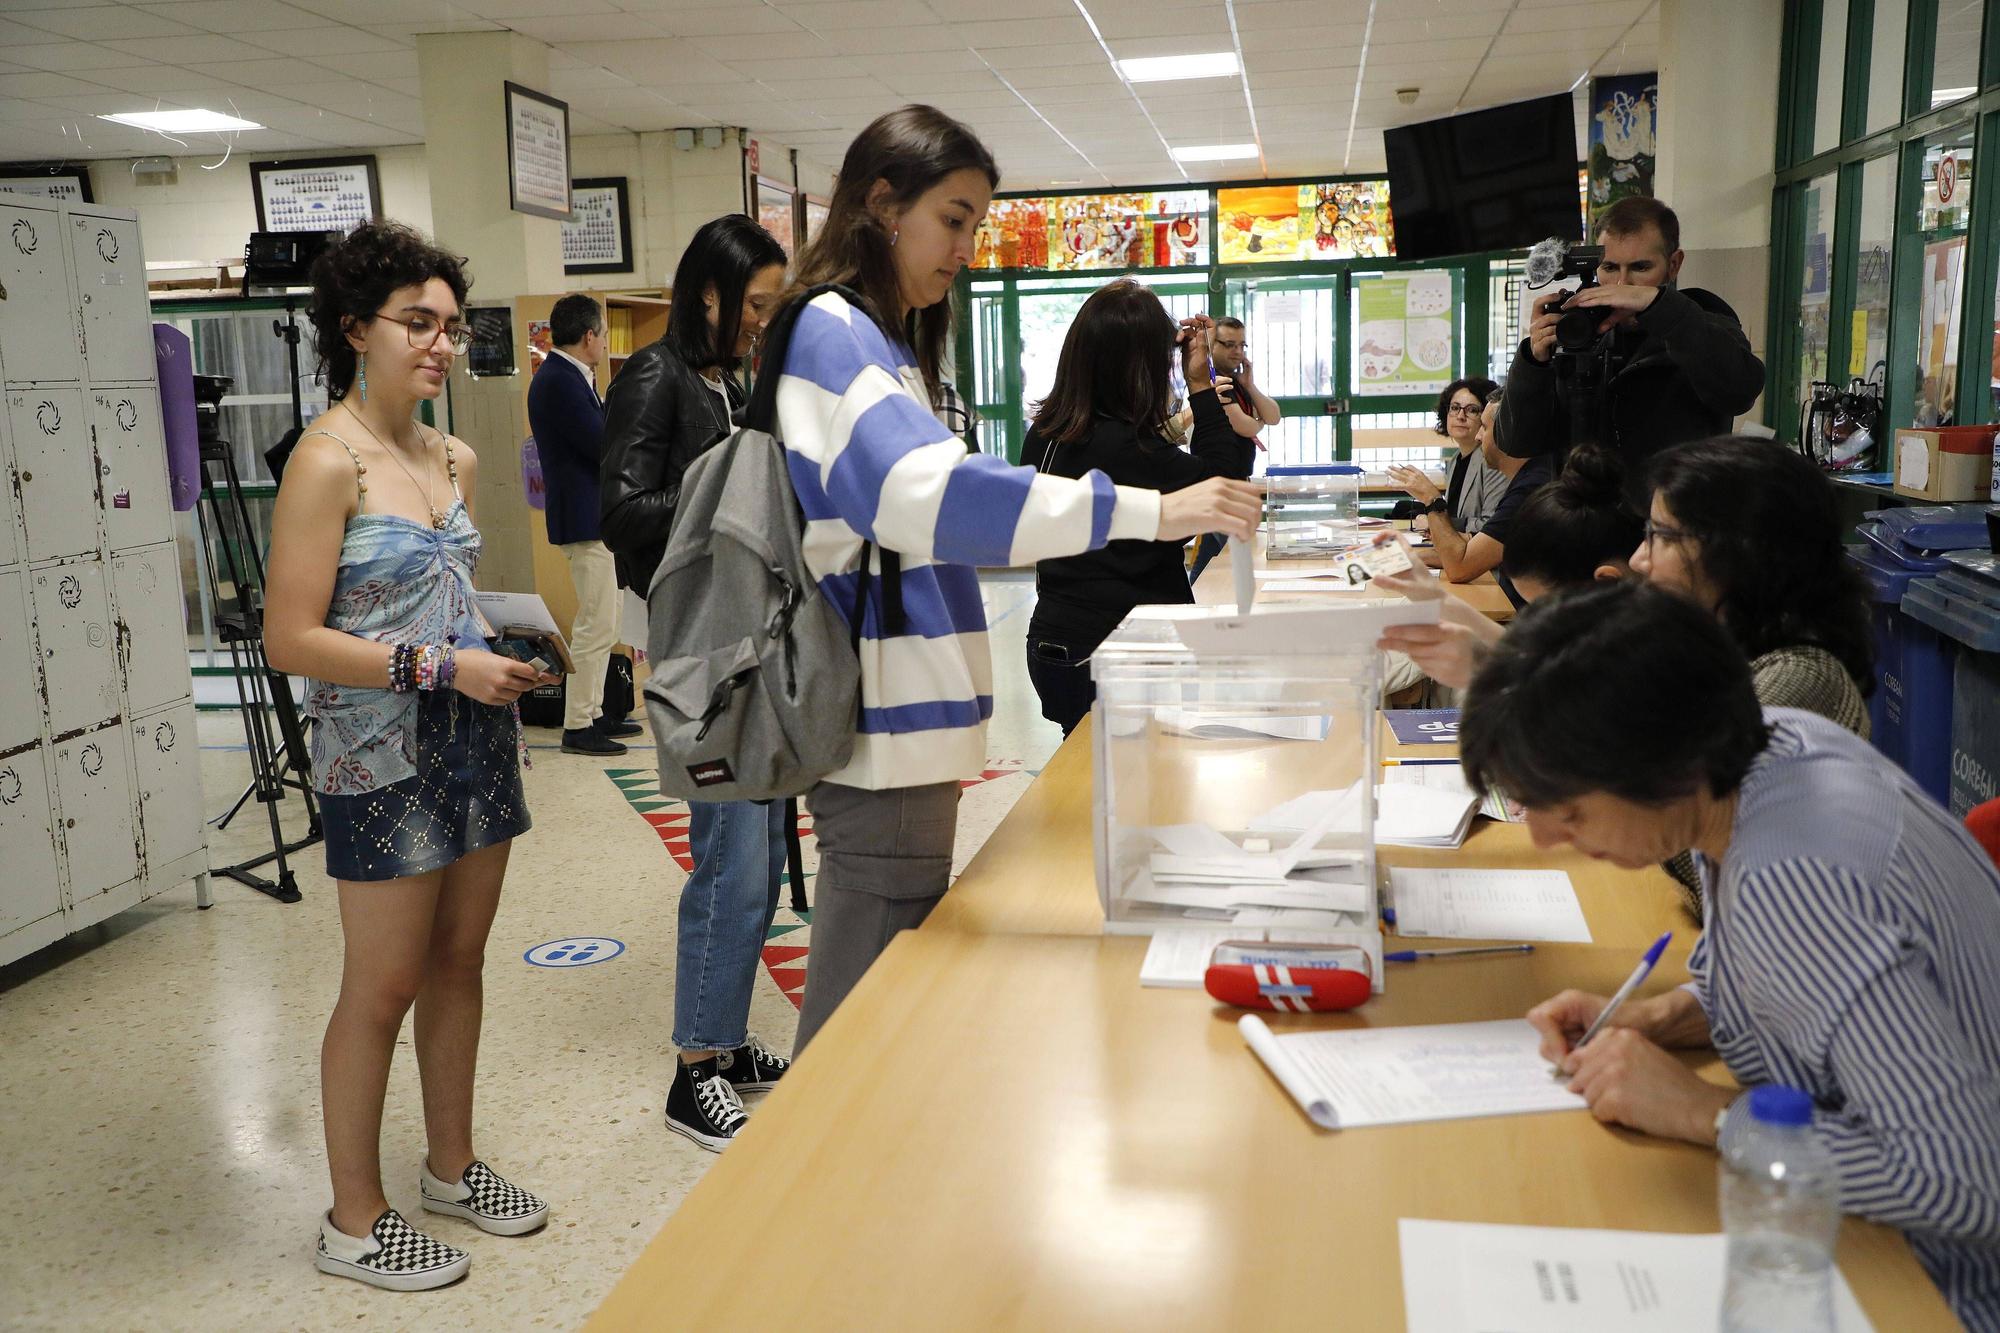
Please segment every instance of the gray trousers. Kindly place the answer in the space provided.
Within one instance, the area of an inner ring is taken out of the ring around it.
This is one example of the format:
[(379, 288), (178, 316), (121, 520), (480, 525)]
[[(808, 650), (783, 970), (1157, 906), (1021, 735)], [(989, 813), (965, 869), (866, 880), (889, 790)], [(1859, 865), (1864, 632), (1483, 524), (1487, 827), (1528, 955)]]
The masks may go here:
[(920, 925), (948, 889), (960, 788), (957, 782), (873, 791), (821, 782), (805, 797), (818, 847), (806, 988), (793, 1054), (800, 1053), (897, 933)]

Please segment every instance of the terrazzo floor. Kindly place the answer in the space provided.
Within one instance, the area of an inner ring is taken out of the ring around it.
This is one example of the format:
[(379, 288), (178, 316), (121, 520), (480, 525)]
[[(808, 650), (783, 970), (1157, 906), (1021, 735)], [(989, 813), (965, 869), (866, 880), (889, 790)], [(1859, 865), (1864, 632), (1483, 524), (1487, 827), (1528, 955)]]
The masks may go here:
[[(286, 906), (219, 878), (212, 910), (197, 911), (191, 884), (0, 970), (0, 1213), (11, 1222), (0, 1255), (0, 1327), (31, 1329), (573, 1328), (584, 1320), (715, 1158), (664, 1128), (677, 896), (686, 874), (674, 858), (675, 808), (647, 791), (648, 747), (613, 761), (560, 754), (553, 731), (530, 731), (534, 767), (524, 776), (536, 828), (518, 841), (489, 950), (476, 1125), (481, 1156), (552, 1203), (551, 1227), (530, 1238), (495, 1237), (418, 1208), (417, 1176), (423, 1148), (417, 1075), (406, 1023), (392, 1074), (382, 1139), (387, 1195), (408, 1218), (473, 1255), (470, 1279), (440, 1292), (395, 1295), (317, 1273), (311, 1265), (317, 1218), (328, 1202), (318, 1100), (318, 1047), (338, 987), (341, 947), (333, 891), (317, 847), (295, 858), (304, 901)], [(997, 681), (987, 777), (964, 791), (954, 869), (967, 862), (1059, 743), (1058, 730), (1041, 719), (1021, 658), (1033, 582), (999, 575), (984, 583)], [(751, 1028), (778, 1050), (789, 1050), (795, 1026), (796, 943), (810, 932), (792, 930), (757, 977)], [(202, 713), (204, 808), (219, 814), (248, 778), (237, 715)], [(626, 947), (607, 962), (572, 969), (529, 966), (522, 954), (537, 944), (572, 936), (608, 936)], [(211, 841), (217, 864), (269, 846), (260, 811), (253, 806)], [(781, 908), (780, 927), (801, 924)]]

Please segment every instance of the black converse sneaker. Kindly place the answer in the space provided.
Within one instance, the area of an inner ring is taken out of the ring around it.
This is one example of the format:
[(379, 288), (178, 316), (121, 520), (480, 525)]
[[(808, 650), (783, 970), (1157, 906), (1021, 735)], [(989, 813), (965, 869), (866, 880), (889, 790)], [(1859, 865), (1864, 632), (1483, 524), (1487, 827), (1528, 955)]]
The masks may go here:
[(487, 1233), (502, 1235), (521, 1235), (541, 1229), (549, 1221), (550, 1209), (544, 1201), (500, 1177), (482, 1161), (475, 1160), (468, 1166), (459, 1183), (448, 1183), (433, 1175), (425, 1161), (420, 1182), (422, 1205), (426, 1210), (470, 1220)]
[(737, 1134), (748, 1119), (736, 1091), (721, 1068), (719, 1059), (713, 1056), (696, 1064), (677, 1060), (675, 1073), (668, 1093), (665, 1114), (666, 1127), (711, 1151), (720, 1152)]
[(745, 1045), (731, 1051), (719, 1052), (717, 1057), (724, 1076), (739, 1094), (769, 1091), (790, 1067), (791, 1061), (768, 1050), (753, 1033)]
[(322, 1216), (314, 1265), (319, 1271), (332, 1275), (348, 1277), (379, 1288), (398, 1291), (429, 1290), (449, 1285), (466, 1277), (471, 1259), (465, 1252), (442, 1243), (413, 1228), (392, 1208), (378, 1217), (367, 1238), (350, 1237), (333, 1226), (330, 1215)]

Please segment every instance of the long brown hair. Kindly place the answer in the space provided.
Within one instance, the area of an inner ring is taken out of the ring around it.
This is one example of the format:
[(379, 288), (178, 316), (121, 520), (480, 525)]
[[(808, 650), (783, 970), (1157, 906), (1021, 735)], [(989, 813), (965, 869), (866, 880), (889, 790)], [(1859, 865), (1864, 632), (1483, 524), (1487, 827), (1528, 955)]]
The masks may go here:
[(868, 196), (877, 179), (889, 182), (892, 206), (903, 210), (952, 173), (966, 169), (980, 170), (996, 188), (1000, 178), (992, 155), (968, 127), (929, 105), (909, 105), (878, 117), (852, 141), (838, 174), (827, 217), (816, 237), (796, 259), (793, 294), (820, 283), (841, 283), (858, 293), (869, 307), (867, 313), (892, 341), (908, 343), (927, 385), (935, 396), (952, 324), (951, 299), (922, 310), (905, 311), (887, 230), (867, 205)]
[(1035, 406), (1034, 426), (1043, 437), (1056, 444), (1072, 444), (1087, 439), (1100, 415), (1129, 425), (1148, 437), (1162, 434), (1167, 416), (1177, 325), (1151, 289), (1128, 278), (1102, 286), (1085, 301), (1066, 334), (1050, 394)]

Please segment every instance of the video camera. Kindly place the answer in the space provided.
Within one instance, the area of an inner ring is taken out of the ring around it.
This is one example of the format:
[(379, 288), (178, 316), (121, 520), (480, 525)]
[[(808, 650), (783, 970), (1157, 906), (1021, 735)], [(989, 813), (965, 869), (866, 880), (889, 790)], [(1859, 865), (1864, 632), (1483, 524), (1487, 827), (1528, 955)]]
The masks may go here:
[(1549, 309), (1560, 312), (1551, 362), (1556, 378), (1566, 386), (1570, 425), (1569, 447), (1605, 440), (1604, 388), (1620, 368), (1615, 333), (1599, 331), (1604, 316), (1599, 309), (1572, 307), (1574, 294), (1598, 285), (1597, 274), (1605, 253), (1602, 246), (1582, 246), (1552, 237), (1533, 246), (1526, 261), (1526, 285), (1533, 291), (1570, 277), (1581, 279), (1579, 287), (1567, 293)]
[(1582, 246), (1551, 238), (1534, 246), (1527, 259), (1526, 272), (1527, 285), (1532, 291), (1574, 276), (1582, 281), (1575, 291), (1567, 292), (1550, 309), (1564, 313), (1555, 328), (1557, 350), (1574, 354), (1589, 351), (1598, 339), (1597, 329), (1602, 317), (1583, 309), (1568, 309), (1576, 293), (1598, 285), (1597, 273), (1605, 252), (1601, 246)]

